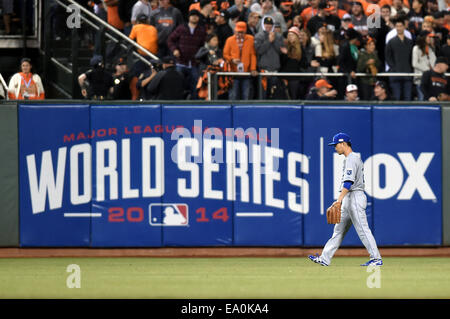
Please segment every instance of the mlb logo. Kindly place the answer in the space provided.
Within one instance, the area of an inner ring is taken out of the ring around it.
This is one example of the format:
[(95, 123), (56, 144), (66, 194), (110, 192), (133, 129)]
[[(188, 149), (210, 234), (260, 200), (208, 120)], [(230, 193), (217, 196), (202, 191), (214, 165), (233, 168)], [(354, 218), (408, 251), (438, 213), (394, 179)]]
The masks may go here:
[(187, 204), (169, 203), (165, 203), (163, 204), (150, 204), (149, 209), (149, 220), (151, 226), (188, 226), (189, 217), (188, 214), (188, 208)]

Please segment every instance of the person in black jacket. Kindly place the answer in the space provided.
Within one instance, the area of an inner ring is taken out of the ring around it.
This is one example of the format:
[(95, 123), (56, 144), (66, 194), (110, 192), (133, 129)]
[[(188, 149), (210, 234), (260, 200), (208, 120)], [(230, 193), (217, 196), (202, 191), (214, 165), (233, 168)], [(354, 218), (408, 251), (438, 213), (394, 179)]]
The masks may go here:
[(309, 94), (307, 95), (306, 100), (333, 100), (335, 99), (338, 92), (334, 89), (333, 90), (333, 86), (324, 79), (320, 79), (316, 81), (314, 86), (311, 90)]
[(182, 100), (186, 98), (186, 93), (189, 88), (189, 86), (183, 74), (177, 71), (175, 65), (175, 58), (167, 56), (162, 59), (162, 66), (163, 70), (159, 72), (153, 69), (152, 73), (148, 79), (149, 81), (147, 85), (143, 85), (148, 94), (152, 95), (157, 100)]
[[(389, 67), (389, 71), (395, 73), (413, 73), (412, 62), (412, 50), (414, 45), (413, 41), (406, 37), (404, 33), (405, 29), (405, 20), (401, 18), (396, 19), (394, 24), (398, 34), (387, 43), (385, 58)], [(390, 79), (390, 85), (392, 90), (393, 96), (395, 100), (402, 100), (402, 92), (404, 101), (410, 101), (412, 97), (412, 78), (407, 76), (403, 77), (397, 76), (392, 76)]]
[(230, 16), (227, 10), (223, 10), (216, 16), (215, 21), (216, 26), (215, 29), (215, 33), (217, 34), (219, 41), (219, 48), (222, 50), (228, 37), (232, 36), (234, 34), (232, 29), (231, 28), (228, 23), (229, 21)]
[(345, 33), (345, 40), (341, 44), (338, 57), (338, 61), (339, 71), (343, 73), (347, 74), (347, 81), (339, 81), (338, 86), (339, 98), (343, 98), (342, 94), (346, 85), (351, 83), (352, 79), (355, 79), (356, 77), (357, 62), (359, 54), (358, 46), (359, 40), (359, 33), (351, 27)]
[(327, 28), (334, 32), (335, 30), (339, 30), (341, 25), (340, 18), (335, 15), (331, 14), (331, 11), (335, 9), (331, 7), (324, 1), (320, 1), (318, 8), (318, 13), (309, 20), (307, 24), (307, 27), (313, 37), (316, 34), (320, 27), (327, 24)]
[(436, 60), (435, 66), (430, 70), (423, 73), (421, 81), (421, 89), (424, 94), (424, 99), (428, 101), (438, 101), (447, 100), (450, 93), (450, 82), (445, 75), (448, 69), (448, 60), (444, 57), (438, 57)]

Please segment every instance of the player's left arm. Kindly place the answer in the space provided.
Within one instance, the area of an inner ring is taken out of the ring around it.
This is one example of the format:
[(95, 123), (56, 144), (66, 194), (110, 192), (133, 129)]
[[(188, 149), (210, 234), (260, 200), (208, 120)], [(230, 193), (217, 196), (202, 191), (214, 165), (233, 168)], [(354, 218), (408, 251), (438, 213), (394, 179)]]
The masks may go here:
[(349, 191), (353, 182), (351, 181), (345, 181), (343, 185), (343, 187), (337, 200), (335, 201), (342, 204), (342, 201)]
[(342, 189), (339, 196), (337, 200), (337, 202), (342, 203), (342, 201), (347, 194), (350, 190), (355, 180), (356, 169), (356, 165), (354, 165), (353, 161), (349, 160), (348, 159), (344, 172), (344, 181)]

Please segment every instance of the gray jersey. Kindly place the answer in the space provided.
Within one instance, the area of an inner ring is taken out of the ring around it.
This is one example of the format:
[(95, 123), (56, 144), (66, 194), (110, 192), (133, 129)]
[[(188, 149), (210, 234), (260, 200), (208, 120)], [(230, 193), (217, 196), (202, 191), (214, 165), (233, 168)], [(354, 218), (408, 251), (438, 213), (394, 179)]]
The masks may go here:
[(345, 158), (343, 166), (343, 172), (341, 182), (340, 190), (342, 190), (343, 184), (344, 182), (349, 181), (353, 182), (352, 187), (351, 185), (350, 191), (354, 191), (358, 190), (363, 192), (365, 188), (364, 179), (364, 167), (360, 157), (356, 155), (356, 154), (352, 152)]

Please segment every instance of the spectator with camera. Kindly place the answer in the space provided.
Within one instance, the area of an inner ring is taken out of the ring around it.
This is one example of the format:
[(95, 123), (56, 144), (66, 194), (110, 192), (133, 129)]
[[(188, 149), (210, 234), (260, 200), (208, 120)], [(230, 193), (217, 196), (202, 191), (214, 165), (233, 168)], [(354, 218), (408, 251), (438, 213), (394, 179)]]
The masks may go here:
[(138, 84), (145, 95), (146, 99), (167, 100), (185, 100), (189, 87), (183, 74), (178, 71), (175, 66), (176, 61), (172, 56), (167, 56), (162, 59), (161, 69), (159, 71), (155, 68), (152, 68), (149, 76), (147, 72), (139, 81)]
[(103, 100), (107, 99), (108, 95), (112, 90), (113, 84), (113, 78), (111, 74), (105, 70), (102, 56), (97, 55), (93, 55), (95, 56), (90, 60), (90, 64), (92, 68), (87, 71), (79, 76), (78, 80), (81, 88), (81, 92), (84, 97), (88, 99)]
[(131, 98), (130, 80), (128, 67), (124, 58), (120, 57), (114, 64), (115, 72), (113, 75), (113, 85), (111, 95), (112, 100), (130, 100)]

